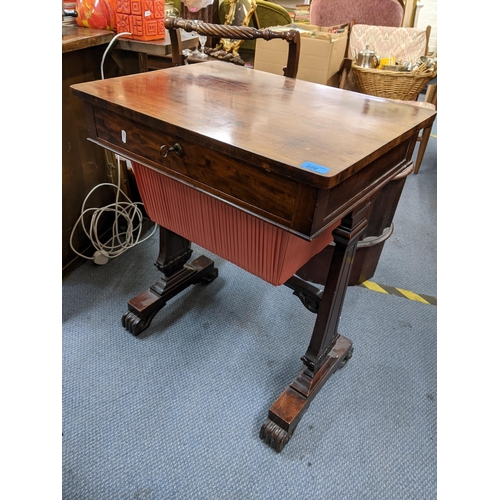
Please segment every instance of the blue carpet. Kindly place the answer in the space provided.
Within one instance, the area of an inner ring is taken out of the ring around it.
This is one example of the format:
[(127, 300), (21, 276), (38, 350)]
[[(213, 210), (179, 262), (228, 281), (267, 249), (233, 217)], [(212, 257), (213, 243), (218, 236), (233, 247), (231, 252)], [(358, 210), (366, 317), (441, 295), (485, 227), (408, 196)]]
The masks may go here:
[[(157, 257), (158, 235), (100, 268), (89, 262), (76, 270), (63, 284), (63, 385), (62, 492), (64, 500), (195, 500), (392, 499), (436, 499), (436, 325), (437, 307), (359, 287), (348, 288), (339, 331), (354, 342), (354, 357), (326, 383), (302, 419), (294, 435), (280, 455), (259, 440), (259, 430), (272, 403), (303, 366), (300, 359), (307, 348), (315, 318), (286, 287), (274, 287), (194, 245), (194, 256), (204, 254), (214, 259), (220, 275), (211, 285), (190, 287), (168, 303), (141, 338), (135, 338), (121, 327), (121, 317), (127, 308), (127, 301), (156, 281), (159, 275), (153, 264)], [(429, 295), (436, 295), (436, 139), (431, 139), (420, 173), (409, 177), (394, 222), (396, 231), (386, 244), (373, 281)]]

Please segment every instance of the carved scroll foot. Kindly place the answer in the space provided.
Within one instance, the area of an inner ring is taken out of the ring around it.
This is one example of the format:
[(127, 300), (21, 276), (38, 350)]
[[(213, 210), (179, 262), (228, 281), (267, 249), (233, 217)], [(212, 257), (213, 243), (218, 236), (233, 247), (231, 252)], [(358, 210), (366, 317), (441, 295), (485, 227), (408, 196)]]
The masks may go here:
[(267, 418), (261, 428), (260, 433), (260, 437), (267, 444), (276, 451), (280, 453), (293, 435), (289, 433), (283, 429), (277, 424), (268, 418)]
[(207, 284), (213, 281), (218, 275), (218, 270), (214, 266), (214, 262), (205, 256), (201, 256), (191, 262), (186, 264), (179, 270), (173, 274), (161, 278), (147, 290), (143, 292), (128, 302), (128, 312), (123, 315), (122, 320), (122, 325), (131, 333), (136, 336), (148, 328), (153, 318), (166, 303), (169, 300), (189, 286), (199, 283)]
[(205, 276), (201, 279), (201, 285), (207, 285), (217, 278), (218, 276), (218, 269), (216, 268), (214, 268), (212, 272)]
[(155, 314), (151, 314), (148, 318), (144, 319), (132, 312), (130, 310), (122, 316), (122, 325), (124, 328), (135, 336), (136, 336), (143, 332), (150, 324)]
[(327, 355), (321, 367), (313, 377), (308, 376), (307, 368), (303, 368), (299, 374), (274, 403), (269, 410), (268, 415), (260, 431), (260, 438), (279, 453), (291, 438), (300, 420), (316, 395), (331, 375), (344, 366), (347, 361), (352, 355), (352, 342), (343, 336), (339, 336), (335, 344)]
[(345, 356), (341, 363), (339, 367), (339, 369), (343, 368), (346, 364), (352, 357), (353, 351), (354, 350), (352, 346), (346, 351), (346, 352)]

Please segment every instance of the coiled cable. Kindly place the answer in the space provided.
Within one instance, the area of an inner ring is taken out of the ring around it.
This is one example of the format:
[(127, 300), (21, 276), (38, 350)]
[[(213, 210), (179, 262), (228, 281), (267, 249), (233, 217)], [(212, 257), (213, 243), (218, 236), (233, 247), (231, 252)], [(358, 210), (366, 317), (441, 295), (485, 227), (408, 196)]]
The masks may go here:
[[(157, 228), (157, 223), (149, 234), (141, 239), (144, 217), (139, 207), (144, 206), (142, 202), (132, 202), (120, 187), (121, 169), (121, 157), (116, 155), (118, 166), (118, 181), (116, 185), (112, 183), (102, 183), (96, 186), (88, 193), (83, 202), (80, 215), (73, 228), (69, 239), (71, 248), (77, 255), (101, 265), (107, 263), (109, 259), (114, 259), (129, 249), (145, 241), (154, 235)], [(109, 186), (116, 188), (115, 202), (99, 208), (94, 207), (86, 208), (88, 199), (98, 188)], [(80, 224), (95, 250), (93, 256), (86, 256), (75, 249), (72, 242), (75, 230)], [(112, 227), (112, 235), (107, 241), (101, 242), (98, 232), (99, 222), (102, 216), (112, 211), (115, 215)], [(120, 201), (120, 196), (124, 197), (124, 201)], [(91, 214), (90, 218), (86, 218), (87, 214)]]
[[(118, 165), (118, 180), (116, 185), (112, 183), (102, 183), (96, 186), (88, 193), (83, 202), (80, 215), (72, 230), (69, 241), (71, 249), (78, 255), (86, 259), (91, 260), (100, 265), (106, 264), (110, 259), (115, 258), (134, 246), (145, 241), (154, 235), (157, 228), (157, 223), (150, 234), (140, 239), (143, 228), (143, 214), (138, 206), (144, 206), (142, 202), (133, 203), (120, 188), (121, 170), (121, 160), (124, 160), (119, 155), (115, 155)], [(115, 202), (100, 208), (93, 207), (86, 208), (87, 201), (95, 190), (106, 186), (110, 186), (116, 188), (116, 195)], [(75, 231), (80, 224), (95, 250), (93, 256), (86, 256), (75, 249), (72, 242)], [(106, 242), (101, 242), (98, 232), (99, 222), (102, 216), (109, 212), (113, 212), (115, 216), (112, 228), (112, 235)], [(104, 62), (107, 54), (114, 42), (121, 36), (132, 34), (127, 32), (122, 32), (113, 37), (103, 55), (101, 62), (101, 79), (104, 79)], [(120, 195), (126, 200), (120, 202)], [(125, 230), (121, 229), (125, 221)], [(92, 214), (89, 220), (87, 214)]]

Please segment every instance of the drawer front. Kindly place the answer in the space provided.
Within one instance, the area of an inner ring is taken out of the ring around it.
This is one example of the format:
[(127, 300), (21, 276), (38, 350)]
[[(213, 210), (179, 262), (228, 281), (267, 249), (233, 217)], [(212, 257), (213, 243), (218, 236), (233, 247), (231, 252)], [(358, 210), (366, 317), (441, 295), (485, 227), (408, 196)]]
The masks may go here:
[[(130, 119), (122, 115), (95, 107), (94, 112), (96, 138), (117, 146), (117, 148), (134, 154), (144, 158), (145, 163), (160, 169), (175, 177), (188, 178), (195, 185), (210, 193), (257, 213), (272, 215), (275, 221), (287, 227), (292, 227), (297, 196), (301, 189), (293, 180), (283, 178), (232, 158), (210, 148), (166, 133), (150, 126)], [(178, 143), (183, 150), (180, 155), (172, 151), (164, 157), (166, 150)], [(307, 234), (307, 228), (297, 228), (298, 231)], [(305, 218), (302, 213), (296, 220)]]

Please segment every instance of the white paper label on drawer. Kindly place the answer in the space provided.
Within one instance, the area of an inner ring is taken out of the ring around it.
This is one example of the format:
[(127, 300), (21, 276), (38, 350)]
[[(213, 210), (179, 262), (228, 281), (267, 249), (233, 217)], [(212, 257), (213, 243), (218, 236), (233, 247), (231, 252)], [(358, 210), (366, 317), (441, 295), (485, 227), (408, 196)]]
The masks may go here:
[(126, 131), (124, 130), (121, 131), (122, 141), (124, 143), (126, 143)]

